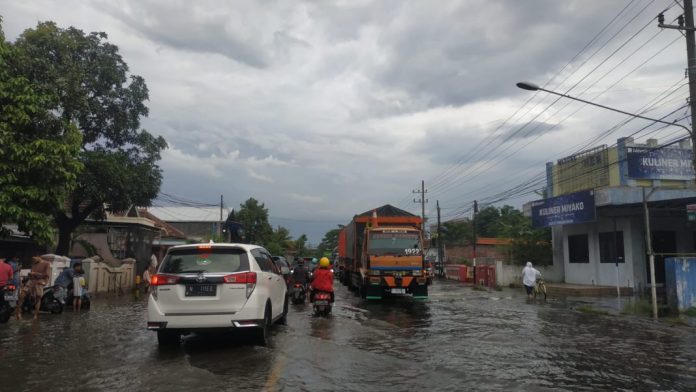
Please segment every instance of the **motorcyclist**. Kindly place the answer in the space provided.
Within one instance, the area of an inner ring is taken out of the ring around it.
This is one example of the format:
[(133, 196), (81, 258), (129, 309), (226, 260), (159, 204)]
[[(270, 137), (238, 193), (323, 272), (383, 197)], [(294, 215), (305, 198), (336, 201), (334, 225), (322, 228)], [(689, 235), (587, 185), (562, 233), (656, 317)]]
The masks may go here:
[(292, 274), (292, 284), (301, 284), (304, 290), (306, 290), (307, 283), (309, 282), (309, 273), (305, 267), (303, 259), (299, 259), (295, 268)]
[(78, 276), (83, 273), (82, 266), (82, 262), (75, 262), (72, 268), (66, 268), (60, 273), (55, 282), (56, 288), (54, 292), (54, 296), (64, 305), (66, 300), (69, 286), (72, 284), (74, 279), (76, 275)]
[(312, 291), (310, 295), (310, 302), (313, 302), (314, 294), (317, 290), (318, 291), (326, 292), (331, 294), (331, 302), (334, 302), (334, 296), (333, 281), (334, 279), (333, 274), (330, 270), (330, 262), (328, 258), (322, 257), (320, 261), (317, 269), (315, 270), (311, 284)]

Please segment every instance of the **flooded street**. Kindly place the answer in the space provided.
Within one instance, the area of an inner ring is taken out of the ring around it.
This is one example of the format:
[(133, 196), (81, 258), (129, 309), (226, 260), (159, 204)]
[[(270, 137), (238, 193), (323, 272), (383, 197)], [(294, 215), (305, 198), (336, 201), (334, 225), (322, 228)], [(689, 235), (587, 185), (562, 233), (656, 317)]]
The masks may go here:
[(696, 385), (696, 334), (693, 329), (631, 318), (585, 314), (568, 309), (567, 303), (552, 300), (545, 304), (527, 303), (519, 291), (478, 292), (451, 282), (435, 282), (428, 301), (397, 300), (384, 303), (361, 301), (339, 285), (333, 318), (312, 318), (309, 305), (291, 307), (287, 326), (275, 326), (270, 347), (247, 346), (245, 335), (189, 336), (179, 349), (158, 350), (155, 334), (145, 330), (145, 300), (96, 299), (90, 312), (77, 316), (69, 312), (61, 315), (42, 315), (39, 323), (13, 321), (0, 327), (0, 385), (12, 391), (58, 390), (136, 390), (140, 391), (191, 390), (201, 391), (234, 390), (346, 390), (350, 391), (387, 390), (532, 390), (693, 390)]

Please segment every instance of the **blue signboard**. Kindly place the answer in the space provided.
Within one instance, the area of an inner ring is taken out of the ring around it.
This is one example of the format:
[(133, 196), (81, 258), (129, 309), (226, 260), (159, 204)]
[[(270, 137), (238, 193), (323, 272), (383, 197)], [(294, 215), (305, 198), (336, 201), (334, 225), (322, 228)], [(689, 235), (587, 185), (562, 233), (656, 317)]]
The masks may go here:
[(595, 210), (594, 190), (586, 190), (556, 197), (532, 202), (532, 222), (534, 227), (548, 227), (556, 225), (573, 224), (593, 221), (596, 219)]
[(678, 180), (694, 180), (694, 171), (692, 162), (693, 154), (691, 150), (687, 149), (668, 148), (652, 149), (634, 149), (627, 152), (627, 156), (628, 176), (635, 179), (655, 179)]

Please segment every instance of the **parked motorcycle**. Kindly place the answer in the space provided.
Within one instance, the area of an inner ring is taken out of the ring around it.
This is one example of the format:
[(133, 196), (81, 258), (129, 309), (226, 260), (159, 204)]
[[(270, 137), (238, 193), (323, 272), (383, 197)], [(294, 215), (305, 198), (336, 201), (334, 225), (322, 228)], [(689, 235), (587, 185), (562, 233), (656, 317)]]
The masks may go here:
[(314, 295), (313, 307), (315, 315), (319, 316), (328, 317), (331, 313), (332, 306), (331, 301), (331, 293), (319, 291), (317, 291)]
[(0, 323), (7, 323), (10, 317), (11, 317), (15, 310), (18, 298), (18, 290), (16, 286), (12, 284), (7, 284), (0, 292)]
[(306, 291), (305, 286), (299, 283), (295, 283), (293, 286), (292, 291), (292, 296), (291, 300), (293, 304), (304, 304), (306, 297)]
[[(54, 286), (44, 288), (44, 292), (41, 301), (39, 310), (45, 312), (49, 312), (53, 314), (57, 314), (62, 313), (63, 309), (63, 304), (56, 298), (54, 294), (55, 290), (55, 286)], [(21, 308), (23, 313), (29, 314), (33, 313), (35, 306), (35, 298), (31, 295), (27, 295), (25, 298)]]

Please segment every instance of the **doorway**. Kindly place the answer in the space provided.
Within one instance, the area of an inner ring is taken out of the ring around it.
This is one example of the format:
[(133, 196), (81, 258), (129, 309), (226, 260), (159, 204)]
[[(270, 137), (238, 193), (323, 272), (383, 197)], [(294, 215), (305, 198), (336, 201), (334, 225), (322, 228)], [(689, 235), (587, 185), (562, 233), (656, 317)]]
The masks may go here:
[[(651, 231), (652, 239), (653, 252), (657, 254), (664, 253), (672, 254), (677, 253), (676, 236), (676, 231)], [(660, 284), (664, 285), (665, 281), (665, 258), (670, 256), (655, 255), (655, 276), (656, 284)], [(648, 282), (651, 283), (650, 274), (649, 263), (646, 264)]]

